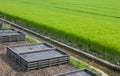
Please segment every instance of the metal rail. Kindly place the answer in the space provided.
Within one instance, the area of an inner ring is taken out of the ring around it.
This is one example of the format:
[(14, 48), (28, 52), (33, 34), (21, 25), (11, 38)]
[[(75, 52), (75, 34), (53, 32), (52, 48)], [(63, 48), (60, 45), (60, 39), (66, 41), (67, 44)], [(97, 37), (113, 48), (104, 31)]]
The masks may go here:
[(105, 67), (118, 71), (120, 71), (120, 66), (118, 66), (107, 61), (92, 55), (80, 50), (73, 47), (67, 45), (63, 43), (56, 40), (50, 38), (46, 36), (40, 34), (28, 29), (21, 26), (19, 26), (19, 25), (4, 19), (0, 18), (0, 20), (8, 24), (9, 24), (14, 27), (22, 30), (35, 36), (46, 41), (48, 41), (59, 46), (69, 50), (71, 50), (76, 53), (79, 54), (83, 55), (84, 56), (89, 59), (93, 60), (97, 63), (104, 66)]

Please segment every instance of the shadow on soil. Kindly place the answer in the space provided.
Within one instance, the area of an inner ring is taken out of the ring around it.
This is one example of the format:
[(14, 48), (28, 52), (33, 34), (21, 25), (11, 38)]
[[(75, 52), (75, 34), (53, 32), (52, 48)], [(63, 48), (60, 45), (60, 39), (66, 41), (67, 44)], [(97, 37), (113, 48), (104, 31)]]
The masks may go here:
[[(22, 67), (18, 66), (20, 65), (18, 64), (11, 59), (4, 53), (2, 54), (0, 54), (0, 57), (3, 62), (5, 62), (6, 66), (7, 65), (15, 71), (18, 72), (25, 72), (25, 71)], [(4, 65), (3, 64), (3, 66), (4, 66)]]

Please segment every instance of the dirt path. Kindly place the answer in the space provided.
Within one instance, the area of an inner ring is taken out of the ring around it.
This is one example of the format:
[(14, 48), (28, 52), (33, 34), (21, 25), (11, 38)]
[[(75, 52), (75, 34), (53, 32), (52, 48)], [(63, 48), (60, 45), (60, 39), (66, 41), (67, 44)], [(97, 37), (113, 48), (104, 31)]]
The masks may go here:
[(12, 45), (27, 44), (27, 42), (22, 41), (20, 42), (14, 42), (4, 43), (0, 43), (0, 76), (51, 76), (56, 74), (68, 72), (74, 70), (75, 70), (75, 68), (68, 64), (65, 64), (57, 66), (49, 67), (37, 70), (29, 71), (30, 72), (25, 72), (21, 69), (23, 68), (21, 67), (9, 58), (7, 57), (6, 52), (6, 50), (7, 52), (6, 47), (10, 45), (11, 46)]

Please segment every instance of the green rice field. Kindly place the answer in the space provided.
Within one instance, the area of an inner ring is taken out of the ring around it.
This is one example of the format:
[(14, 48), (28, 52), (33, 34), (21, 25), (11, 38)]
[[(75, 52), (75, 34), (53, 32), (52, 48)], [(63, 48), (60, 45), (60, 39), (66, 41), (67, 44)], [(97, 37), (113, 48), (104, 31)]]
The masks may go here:
[(94, 48), (103, 52), (111, 55), (111, 57), (115, 57), (114, 56), (119, 58), (117, 62), (120, 62), (120, 3), (119, 5), (120, 1), (118, 0), (0, 0), (0, 10), (1, 14), (6, 14), (21, 20), (30, 22), (35, 24), (37, 24), (33, 26), (38, 30), (43, 30), (43, 29), (57, 36), (63, 37), (65, 41), (66, 40), (73, 41), (77, 45), (81, 45), (81, 44), (89, 47)]

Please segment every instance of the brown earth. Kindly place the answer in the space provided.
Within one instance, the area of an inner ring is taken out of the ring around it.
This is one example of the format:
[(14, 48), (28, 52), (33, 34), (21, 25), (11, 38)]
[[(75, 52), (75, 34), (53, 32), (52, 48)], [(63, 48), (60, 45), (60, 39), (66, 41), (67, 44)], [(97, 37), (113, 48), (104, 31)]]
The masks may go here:
[(49, 67), (37, 70), (35, 70), (27, 72), (23, 71), (22, 67), (21, 67), (16, 63), (8, 57), (7, 58), (6, 51), (7, 51), (6, 48), (7, 46), (16, 45), (23, 44), (27, 44), (27, 42), (23, 41), (19, 41), (21, 42), (12, 42), (4, 43), (0, 43), (0, 76), (50, 76), (55, 75), (61, 73), (69, 72), (70, 71), (74, 70), (76, 69), (69, 64), (64, 64), (56, 66)]

